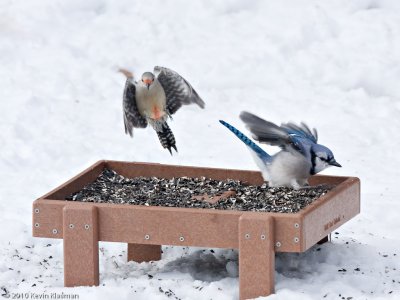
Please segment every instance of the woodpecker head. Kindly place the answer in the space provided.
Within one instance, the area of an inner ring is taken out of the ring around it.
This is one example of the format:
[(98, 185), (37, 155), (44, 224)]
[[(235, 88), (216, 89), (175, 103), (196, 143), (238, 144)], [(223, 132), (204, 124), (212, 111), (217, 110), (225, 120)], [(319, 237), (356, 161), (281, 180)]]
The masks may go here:
[(145, 74), (144, 72), (141, 79), (142, 83), (142, 84), (146, 85), (147, 89), (149, 90), (154, 81), (155, 77), (153, 73), (149, 72), (145, 72)]

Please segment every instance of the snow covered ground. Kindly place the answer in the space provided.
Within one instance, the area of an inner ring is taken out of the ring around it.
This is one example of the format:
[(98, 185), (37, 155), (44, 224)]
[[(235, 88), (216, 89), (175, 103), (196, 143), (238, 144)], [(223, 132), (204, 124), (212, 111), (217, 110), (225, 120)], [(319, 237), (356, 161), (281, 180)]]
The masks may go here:
[[(237, 115), (243, 110), (249, 110), (275, 122), (304, 121), (318, 128), (321, 142), (331, 148), (344, 168), (330, 168), (323, 173), (361, 177), (362, 184), (362, 213), (335, 233), (331, 243), (316, 247), (303, 254), (277, 255), (276, 292), (270, 299), (400, 299), (400, 201), (398, 193), (400, 158), (398, 154), (400, 122), (400, 2), (396, 0), (270, 1), (171, 1), (41, 0), (23, 1), (1, 0), (0, 5), (0, 138), (2, 148), (0, 152), (0, 294), (7, 296), (19, 292), (52, 292), (77, 294), (83, 299), (238, 299), (237, 253), (230, 249), (208, 249), (164, 247), (163, 260), (153, 263), (126, 263), (125, 244), (102, 243), (100, 256), (101, 286), (63, 289), (62, 242), (31, 237), (31, 202), (99, 159), (108, 159), (250, 169), (256, 168), (246, 148), (217, 122), (223, 119), (245, 130)], [(172, 156), (160, 146), (152, 129), (136, 130), (134, 140), (124, 134), (121, 107), (124, 77), (115, 71), (121, 66), (130, 69), (139, 75), (155, 65), (163, 65), (176, 70), (188, 79), (207, 103), (204, 111), (194, 106), (182, 108), (170, 124), (176, 136), (179, 154)]]

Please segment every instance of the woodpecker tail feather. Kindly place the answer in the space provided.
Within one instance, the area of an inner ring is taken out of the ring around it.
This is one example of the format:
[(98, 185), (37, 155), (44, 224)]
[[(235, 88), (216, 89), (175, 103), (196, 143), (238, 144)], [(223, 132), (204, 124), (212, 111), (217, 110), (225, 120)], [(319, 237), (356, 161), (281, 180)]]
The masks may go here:
[(176, 145), (175, 138), (172, 132), (167, 123), (163, 123), (162, 126), (161, 131), (156, 131), (161, 144), (163, 147), (164, 148), (168, 149), (172, 156), (172, 153), (171, 148), (174, 148), (177, 153), (178, 151)]
[(226, 127), (233, 133), (244, 143), (253, 151), (254, 151), (258, 158), (262, 160), (265, 163), (269, 163), (271, 160), (271, 156), (267, 153), (250, 139), (240, 131), (233, 126), (226, 122), (220, 119), (220, 123)]
[(133, 79), (134, 77), (133, 73), (125, 69), (121, 68), (117, 71), (125, 75), (127, 79)]

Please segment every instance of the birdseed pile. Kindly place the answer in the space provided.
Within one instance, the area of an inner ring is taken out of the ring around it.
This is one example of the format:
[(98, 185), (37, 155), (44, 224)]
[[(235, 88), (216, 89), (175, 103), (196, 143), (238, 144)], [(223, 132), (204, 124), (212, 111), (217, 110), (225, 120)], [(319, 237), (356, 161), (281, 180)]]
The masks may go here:
[[(198, 178), (180, 177), (168, 179), (153, 177), (144, 177), (126, 178), (109, 169), (105, 169), (93, 183), (89, 184), (79, 191), (68, 196), (66, 200), (74, 201), (154, 206), (200, 208), (231, 210), (296, 213), (329, 191), (333, 186), (323, 185), (296, 190), (284, 187), (269, 187), (265, 184), (258, 186), (245, 184), (237, 180), (229, 180), (221, 181), (202, 177)], [(203, 201), (202, 196), (206, 194), (210, 200), (229, 191), (236, 192), (214, 203)]]

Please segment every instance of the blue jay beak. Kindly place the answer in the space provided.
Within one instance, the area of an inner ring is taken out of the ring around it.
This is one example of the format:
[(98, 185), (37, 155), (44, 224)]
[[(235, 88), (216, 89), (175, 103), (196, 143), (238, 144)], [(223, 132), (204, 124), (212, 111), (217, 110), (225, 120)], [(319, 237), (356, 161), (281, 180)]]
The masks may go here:
[(334, 159), (333, 159), (329, 161), (329, 165), (330, 165), (338, 167), (343, 167)]

